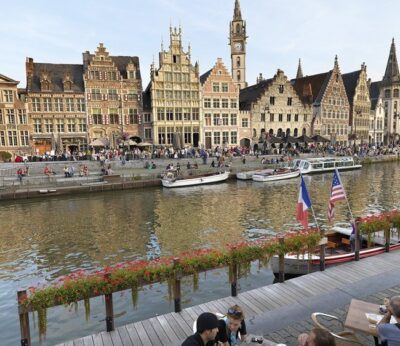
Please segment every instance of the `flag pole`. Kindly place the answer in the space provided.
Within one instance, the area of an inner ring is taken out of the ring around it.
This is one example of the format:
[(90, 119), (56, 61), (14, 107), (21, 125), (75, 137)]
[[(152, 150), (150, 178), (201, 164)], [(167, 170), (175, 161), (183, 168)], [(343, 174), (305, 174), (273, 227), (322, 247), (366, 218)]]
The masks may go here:
[(345, 190), (343, 185), (341, 179), (338, 169), (335, 169), (340, 183), (343, 188), (344, 193), (346, 202), (348, 207), (348, 209), (350, 213), (352, 223), (354, 223), (355, 220), (351, 210), (347, 196), (346, 190)]

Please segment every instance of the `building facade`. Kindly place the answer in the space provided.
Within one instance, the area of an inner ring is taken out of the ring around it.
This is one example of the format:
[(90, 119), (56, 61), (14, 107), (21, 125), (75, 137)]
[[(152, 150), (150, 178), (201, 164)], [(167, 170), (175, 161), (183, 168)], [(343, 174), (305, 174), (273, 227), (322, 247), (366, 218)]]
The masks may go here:
[(28, 121), (26, 105), (20, 97), (17, 86), (18, 86), (19, 82), (0, 74), (0, 151), (5, 151), (10, 153), (14, 157), (17, 155), (31, 154), (30, 141), (30, 131)]
[(101, 140), (112, 148), (116, 148), (124, 145), (130, 139), (138, 142), (142, 141), (143, 134), (142, 117), (142, 86), (139, 62), (138, 56), (110, 56), (107, 50), (101, 42), (94, 55), (87, 51), (83, 53), (83, 61), (85, 92), (87, 105), (88, 127), (88, 134), (90, 142), (97, 139)]
[(382, 98), (380, 92), (381, 86), (381, 82), (374, 82), (369, 84), (370, 95), (371, 101), (370, 120), (369, 143), (375, 145), (379, 145), (383, 144), (384, 134), (384, 127), (383, 129), (384, 121), (384, 115), (385, 115)]
[(157, 145), (162, 145), (178, 147), (200, 147), (201, 143), (203, 125), (201, 111), (201, 92), (198, 62), (193, 66), (191, 63), (190, 45), (186, 53), (182, 47), (182, 32), (180, 28), (170, 28), (170, 45), (169, 50), (164, 50), (163, 45), (159, 57), (159, 67), (155, 69), (154, 62), (151, 67), (151, 79), (150, 84), (146, 90), (150, 95), (152, 117), (153, 143)]
[(86, 108), (83, 77), (83, 65), (64, 64), (35, 63), (32, 58), (27, 58), (26, 63), (26, 75), (27, 79), (26, 94), (26, 98), (28, 105), (29, 121), (32, 137), (32, 148), (33, 154), (55, 153), (84, 151), (87, 147), (87, 129)]
[(349, 125), (351, 128), (349, 139), (351, 139), (353, 143), (360, 144), (369, 143), (370, 116), (371, 104), (367, 74), (367, 68), (364, 62), (360, 70), (344, 74), (342, 76), (350, 106)]
[(239, 86), (233, 81), (223, 62), (219, 57), (213, 68), (201, 76), (200, 79), (202, 86), (204, 124), (204, 137), (202, 141), (207, 149), (218, 147), (233, 147), (239, 145), (239, 123), (238, 119), (239, 107)]
[(240, 89), (247, 87), (246, 76), (246, 42), (247, 38), (246, 33), (246, 22), (242, 18), (239, 0), (235, 0), (235, 5), (233, 19), (230, 23), (230, 30), (229, 43), (231, 47), (231, 74), (233, 79)]

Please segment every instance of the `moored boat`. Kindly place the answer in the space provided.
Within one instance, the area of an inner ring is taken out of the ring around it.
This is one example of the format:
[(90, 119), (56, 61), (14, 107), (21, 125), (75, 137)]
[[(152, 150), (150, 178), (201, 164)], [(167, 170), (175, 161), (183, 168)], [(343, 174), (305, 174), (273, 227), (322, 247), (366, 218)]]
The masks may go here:
[(162, 179), (162, 183), (163, 187), (171, 188), (191, 186), (208, 184), (221, 182), (227, 180), (229, 177), (229, 172), (214, 173), (202, 175), (191, 177), (186, 177), (180, 176), (176, 170), (172, 170), (174, 171), (169, 171), (164, 175)]
[(261, 170), (256, 170), (240, 172), (236, 173), (236, 178), (240, 180), (251, 180), (253, 175), (256, 174), (261, 174), (273, 172), (273, 169), (259, 169)]
[(299, 176), (300, 175), (300, 171), (296, 169), (282, 168), (280, 169), (270, 171), (272, 172), (262, 173), (258, 173), (253, 175), (252, 178), (253, 181), (262, 182), (274, 181), (288, 179), (294, 178)]
[(301, 174), (307, 174), (328, 172), (337, 169), (341, 171), (344, 170), (351, 170), (363, 168), (361, 164), (356, 163), (352, 157), (324, 157), (322, 158), (294, 159), (290, 167), (299, 169)]

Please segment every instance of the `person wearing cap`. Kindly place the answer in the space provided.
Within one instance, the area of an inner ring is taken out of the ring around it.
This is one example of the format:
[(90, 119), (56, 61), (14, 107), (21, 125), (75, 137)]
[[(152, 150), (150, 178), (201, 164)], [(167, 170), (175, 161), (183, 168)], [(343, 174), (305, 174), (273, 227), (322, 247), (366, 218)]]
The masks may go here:
[[(220, 342), (224, 346), (231, 346), (236, 345), (237, 341), (245, 341), (247, 332), (246, 329), (246, 325), (244, 319), (244, 314), (242, 309), (239, 305), (235, 305), (228, 309), (227, 316), (219, 320), (218, 325), (218, 332), (215, 338), (215, 342)], [(238, 336), (240, 332), (240, 337)]]
[[(209, 312), (205, 312), (198, 316), (196, 324), (196, 333), (193, 335), (188, 337), (182, 344), (182, 346), (204, 346), (210, 342), (212, 345), (218, 331), (218, 320), (215, 314)], [(216, 345), (220, 346), (221, 344), (217, 343)]]

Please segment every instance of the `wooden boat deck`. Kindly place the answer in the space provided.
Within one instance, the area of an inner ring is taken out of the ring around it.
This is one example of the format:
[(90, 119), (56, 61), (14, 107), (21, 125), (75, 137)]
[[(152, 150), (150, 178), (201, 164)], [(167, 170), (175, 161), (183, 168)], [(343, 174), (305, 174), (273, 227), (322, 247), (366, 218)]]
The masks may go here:
[(112, 332), (103, 332), (60, 344), (58, 346), (105, 346), (112, 345), (116, 346), (123, 345), (145, 346), (156, 345), (180, 345), (185, 338), (192, 333), (193, 323), (199, 314), (207, 311), (224, 313), (231, 305), (238, 304), (243, 308), (247, 318), (256, 318), (267, 311), (278, 310), (303, 301), (308, 298), (325, 294), (338, 289), (344, 290), (365, 279), (380, 274), (389, 273), (397, 267), (400, 260), (400, 251), (394, 251), (372, 257), (330, 268), (323, 272), (317, 272), (292, 279), (285, 282), (266, 286), (240, 293), (237, 297), (226, 297), (183, 309), (180, 313), (169, 313), (119, 327)]

